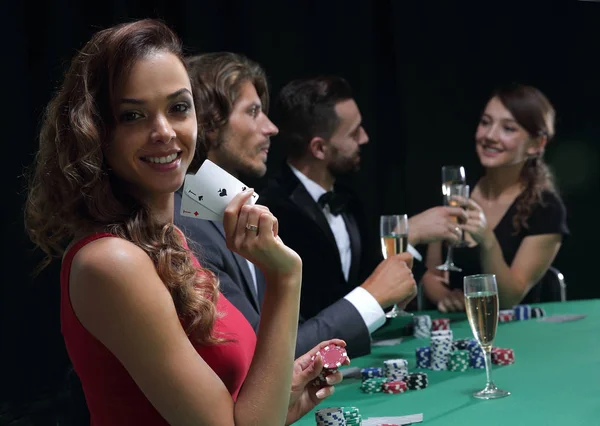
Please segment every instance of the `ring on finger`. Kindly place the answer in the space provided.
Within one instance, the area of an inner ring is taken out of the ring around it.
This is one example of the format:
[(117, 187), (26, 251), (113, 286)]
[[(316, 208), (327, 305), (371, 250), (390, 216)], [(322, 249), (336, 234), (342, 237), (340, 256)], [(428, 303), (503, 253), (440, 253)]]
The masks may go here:
[(256, 232), (258, 231), (258, 227), (259, 226), (248, 223), (245, 226), (246, 229), (250, 231)]

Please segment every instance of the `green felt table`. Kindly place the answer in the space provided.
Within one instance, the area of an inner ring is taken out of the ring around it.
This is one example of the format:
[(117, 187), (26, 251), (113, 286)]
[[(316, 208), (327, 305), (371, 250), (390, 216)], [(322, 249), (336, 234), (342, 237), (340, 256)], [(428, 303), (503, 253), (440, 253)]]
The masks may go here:
[[(402, 394), (365, 394), (360, 391), (360, 379), (350, 377), (336, 387), (336, 393), (316, 407), (357, 406), (364, 417), (398, 416), (423, 413), (423, 425), (483, 425), (490, 426), (525, 425), (530, 426), (545, 425), (600, 425), (600, 299), (560, 303), (537, 304), (546, 310), (547, 315), (566, 314), (588, 314), (583, 320), (560, 323), (540, 322), (536, 320), (520, 321), (499, 324), (494, 345), (498, 347), (511, 348), (515, 351), (515, 365), (493, 366), (493, 379), (498, 387), (512, 392), (509, 397), (495, 400), (477, 400), (471, 394), (485, 386), (485, 369), (470, 369), (466, 372), (433, 371), (416, 369), (415, 348), (429, 344), (429, 340), (406, 337), (398, 346), (374, 347), (370, 355), (353, 359), (350, 366), (359, 367), (383, 367), (383, 360), (403, 357), (409, 361), (409, 372), (424, 371), (428, 373), (429, 385), (425, 390), (409, 391)], [(465, 314), (442, 315), (434, 312), (423, 312), (434, 317), (450, 317), (454, 338), (473, 338)], [(409, 320), (402, 318), (394, 320), (376, 333), (374, 339), (398, 337), (402, 326)], [(316, 424), (313, 410), (294, 424), (299, 426)]]

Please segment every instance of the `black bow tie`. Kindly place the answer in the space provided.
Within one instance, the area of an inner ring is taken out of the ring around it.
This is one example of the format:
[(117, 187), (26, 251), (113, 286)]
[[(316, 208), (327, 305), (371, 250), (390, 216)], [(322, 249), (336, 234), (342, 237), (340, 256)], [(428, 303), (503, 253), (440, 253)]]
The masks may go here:
[(321, 208), (323, 208), (327, 205), (330, 211), (335, 217), (344, 211), (348, 203), (348, 197), (344, 194), (337, 193), (330, 191), (325, 193), (319, 198), (318, 203)]

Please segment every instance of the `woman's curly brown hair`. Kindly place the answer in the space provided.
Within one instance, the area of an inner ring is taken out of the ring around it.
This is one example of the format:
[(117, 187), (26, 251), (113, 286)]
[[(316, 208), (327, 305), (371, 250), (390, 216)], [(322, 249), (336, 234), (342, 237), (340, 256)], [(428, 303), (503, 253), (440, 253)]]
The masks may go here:
[[(555, 109), (543, 93), (532, 86), (514, 84), (496, 90), (492, 97), (497, 97), (510, 112), (514, 118), (528, 133), (531, 138), (546, 137), (549, 142), (554, 135)], [(543, 159), (543, 151), (536, 156), (527, 159), (521, 172), (520, 179), (524, 186), (524, 190), (516, 204), (516, 213), (513, 219), (514, 234), (518, 234), (523, 228), (528, 229), (528, 220), (535, 206), (543, 203), (542, 196), (543, 190), (556, 192), (553, 176)]]
[(181, 42), (167, 26), (157, 20), (142, 20), (115, 26), (97, 33), (92, 38), (74, 58), (64, 78), (62, 86), (47, 106), (39, 138), (40, 145), (32, 167), (25, 211), (25, 226), (31, 240), (47, 255), (37, 271), (47, 266), (53, 258), (60, 258), (71, 241), (82, 234), (103, 230), (133, 243), (145, 251), (155, 264), (157, 272), (173, 298), (178, 314), (184, 323), (189, 336), (192, 331), (200, 344), (213, 344), (223, 341), (211, 334), (217, 314), (218, 281), (212, 272), (195, 266), (192, 253), (186, 246), (185, 239), (172, 223), (162, 224), (156, 223), (149, 209), (123, 190), (124, 186), (106, 165), (103, 152), (109, 147), (116, 121), (112, 106), (117, 86), (129, 73), (136, 61), (159, 51), (172, 53), (183, 61)]

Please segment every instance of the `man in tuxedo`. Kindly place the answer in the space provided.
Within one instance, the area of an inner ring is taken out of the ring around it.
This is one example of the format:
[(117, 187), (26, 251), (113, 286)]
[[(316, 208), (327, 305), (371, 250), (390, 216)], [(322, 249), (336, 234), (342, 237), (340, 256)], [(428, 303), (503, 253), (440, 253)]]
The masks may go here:
[[(266, 115), (269, 99), (268, 88), (264, 72), (259, 65), (240, 55), (229, 53), (212, 53), (189, 58), (187, 64), (193, 83), (199, 125), (198, 150), (200, 159), (208, 158), (234, 176), (241, 174), (259, 177), (266, 173), (266, 161), (271, 137), (279, 131)], [(200, 246), (201, 261), (219, 276), (222, 293), (244, 314), (256, 331), (260, 324), (260, 315), (265, 282), (261, 272), (245, 259), (227, 249), (222, 223), (188, 218), (180, 216), (181, 192), (175, 196), (175, 224), (184, 230), (191, 239)], [(296, 349), (296, 356), (303, 354), (320, 342), (334, 337), (345, 339), (350, 357), (359, 356), (370, 352), (370, 332), (361, 314), (351, 300), (341, 297), (317, 312), (311, 312), (310, 318), (300, 317)], [(369, 280), (389, 306), (414, 294), (415, 284), (410, 268), (412, 260), (410, 255), (395, 257), (382, 264)], [(294, 219), (283, 215), (278, 217), (280, 225)], [(312, 286), (318, 286), (324, 282), (320, 280)]]
[[(343, 299), (349, 300), (360, 314), (369, 331), (373, 332), (385, 322), (384, 310), (394, 303), (406, 305), (413, 295), (412, 288), (402, 296), (390, 297), (391, 287), (400, 286), (400, 282), (376, 279), (389, 258), (383, 262), (378, 235), (366, 235), (362, 208), (351, 191), (338, 183), (338, 177), (358, 170), (360, 163), (360, 147), (370, 141), (362, 125), (362, 118), (349, 86), (344, 79), (333, 75), (292, 81), (282, 89), (276, 107), (280, 130), (279, 138), (287, 153), (287, 161), (279, 175), (271, 179), (260, 200), (280, 219), (279, 235), (288, 246), (296, 251), (303, 259), (303, 282), (300, 313), (305, 318), (311, 318)], [(442, 239), (457, 240), (461, 234), (451, 215), (467, 216), (460, 208), (436, 207), (409, 218), (409, 251), (417, 257), (421, 256), (412, 246)], [(390, 259), (406, 259), (402, 254)]]

